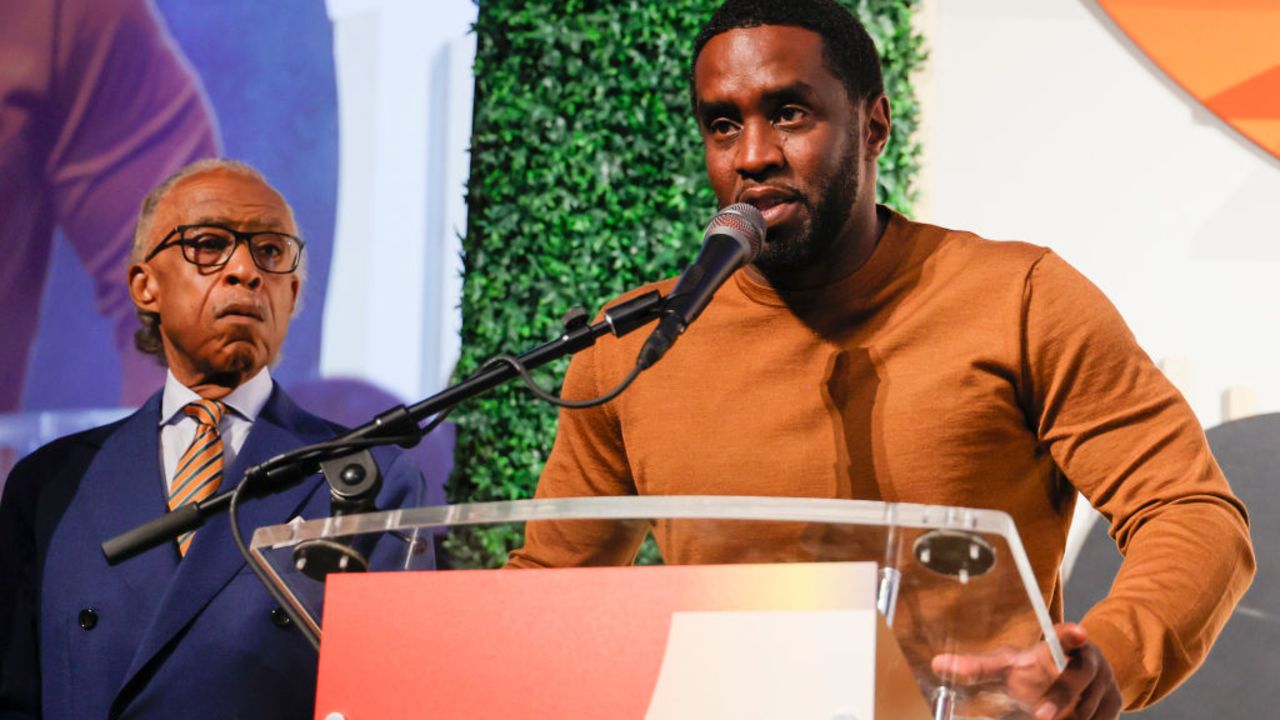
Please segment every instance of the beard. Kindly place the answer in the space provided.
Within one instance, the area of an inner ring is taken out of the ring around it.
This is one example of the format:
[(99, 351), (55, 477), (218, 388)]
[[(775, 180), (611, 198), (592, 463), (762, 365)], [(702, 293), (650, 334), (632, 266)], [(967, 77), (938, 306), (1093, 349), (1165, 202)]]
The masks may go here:
[(855, 133), (834, 172), (817, 183), (823, 192), (816, 205), (808, 194), (801, 194), (797, 201), (806, 208), (805, 220), (795, 231), (781, 237), (768, 237), (762, 250), (754, 263), (765, 276), (774, 277), (810, 268), (829, 256), (850, 216), (854, 202), (860, 187), (859, 148)]

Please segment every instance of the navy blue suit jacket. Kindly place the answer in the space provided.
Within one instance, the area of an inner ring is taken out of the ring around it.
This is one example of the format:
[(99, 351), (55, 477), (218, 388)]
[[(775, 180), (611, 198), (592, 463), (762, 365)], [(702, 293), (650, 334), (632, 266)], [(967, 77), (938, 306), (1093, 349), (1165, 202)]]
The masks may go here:
[[(112, 567), (104, 560), (100, 543), (167, 511), (158, 440), (159, 392), (134, 414), (116, 423), (59, 439), (23, 459), (12, 471), (0, 503), (0, 718), (311, 718), (318, 657), (297, 629), (276, 625), (275, 604), (234, 547), (226, 513), (216, 516), (197, 532), (188, 554), (180, 560), (173, 542)], [(226, 488), (242, 476), (243, 469), (282, 452), (333, 437), (340, 428), (301, 410), (276, 386), (225, 477)], [(242, 530), (282, 523), (300, 515), (309, 520), (331, 514), (324, 479), (316, 476), (279, 494), (244, 502), (239, 513)], [(385, 483), (376, 503), (382, 509), (420, 504), (423, 491), (421, 473), (402, 452), (382, 448), (375, 453)], [(85, 609), (93, 612), (92, 629), (82, 629), (80, 618)]]

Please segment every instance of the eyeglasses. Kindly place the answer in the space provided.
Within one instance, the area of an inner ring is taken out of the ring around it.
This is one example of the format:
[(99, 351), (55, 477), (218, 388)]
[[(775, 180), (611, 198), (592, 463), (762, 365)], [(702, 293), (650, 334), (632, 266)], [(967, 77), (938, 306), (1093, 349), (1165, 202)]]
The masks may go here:
[(185, 260), (199, 267), (221, 267), (227, 263), (241, 243), (247, 244), (254, 264), (261, 270), (268, 273), (285, 274), (293, 272), (298, 266), (304, 244), (302, 240), (292, 235), (273, 231), (242, 232), (219, 225), (208, 224), (204, 225), (178, 225), (143, 260), (148, 261), (167, 247), (180, 246)]

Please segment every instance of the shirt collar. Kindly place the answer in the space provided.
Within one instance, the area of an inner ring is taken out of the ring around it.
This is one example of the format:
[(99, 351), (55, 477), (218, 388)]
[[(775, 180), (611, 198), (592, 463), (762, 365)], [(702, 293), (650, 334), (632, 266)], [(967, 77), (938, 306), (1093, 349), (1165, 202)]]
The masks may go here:
[[(238, 415), (252, 423), (265, 405), (273, 389), (273, 382), (268, 369), (264, 367), (261, 371), (220, 400)], [(163, 392), (160, 422), (162, 426), (174, 422), (181, 417), (181, 411), (187, 404), (200, 400), (200, 396), (177, 380), (170, 369), (166, 374), (166, 379)]]

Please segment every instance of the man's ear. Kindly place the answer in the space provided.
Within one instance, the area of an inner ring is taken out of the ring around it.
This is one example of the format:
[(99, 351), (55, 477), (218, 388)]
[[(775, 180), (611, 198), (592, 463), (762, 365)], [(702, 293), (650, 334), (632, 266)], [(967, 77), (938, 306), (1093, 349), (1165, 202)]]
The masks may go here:
[(873, 161), (881, 155), (889, 140), (891, 125), (891, 109), (889, 99), (882, 94), (873, 100), (868, 101), (865, 110), (867, 114), (865, 129), (864, 144), (867, 154), (866, 161)]
[(291, 303), (289, 317), (293, 317), (298, 308), (299, 294), (300, 292), (301, 282), (296, 273), (290, 275)]
[(137, 309), (149, 312), (159, 313), (159, 289), (157, 280), (151, 267), (142, 263), (137, 263), (130, 266), (128, 273), (128, 284), (131, 298)]

